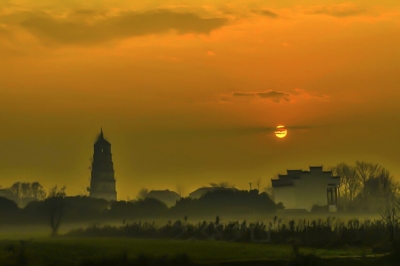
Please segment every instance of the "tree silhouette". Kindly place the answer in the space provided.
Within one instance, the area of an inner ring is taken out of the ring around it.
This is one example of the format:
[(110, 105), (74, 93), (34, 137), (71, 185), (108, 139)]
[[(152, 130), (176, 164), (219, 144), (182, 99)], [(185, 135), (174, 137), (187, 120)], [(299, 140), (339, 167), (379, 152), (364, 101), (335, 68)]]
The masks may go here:
[(364, 162), (356, 161), (356, 169), (355, 167), (359, 179), (362, 184), (362, 195), (364, 203), (364, 207), (367, 207), (369, 199), (367, 192), (367, 186), (366, 184), (369, 179), (376, 177), (376, 176), (380, 170), (380, 166), (377, 164), (368, 163)]
[(360, 179), (354, 166), (349, 165), (345, 163), (341, 163), (336, 166), (337, 167), (332, 168), (333, 174), (337, 176), (340, 176), (340, 192), (345, 201), (345, 208), (347, 208), (353, 201), (355, 197), (362, 187), (361, 184)]
[(223, 188), (235, 188), (235, 185), (233, 184), (228, 183), (230, 182), (223, 181), (225, 182), (213, 183), (209, 183), (212, 187)]
[(394, 181), (393, 177), (387, 169), (380, 165), (361, 161), (357, 161), (354, 165), (349, 165), (345, 163), (341, 163), (332, 169), (334, 174), (340, 176), (340, 188), (342, 202), (346, 211), (349, 207), (356, 208), (361, 208), (365, 210), (377, 210), (381, 211), (392, 203), (391, 202), (399, 196), (399, 187), (398, 182)]
[(53, 237), (57, 236), (58, 232), (58, 230), (61, 224), (61, 220), (64, 214), (65, 208), (65, 201), (64, 199), (66, 195), (65, 191), (66, 187), (65, 186), (60, 189), (59, 190), (56, 184), (49, 192), (49, 194), (47, 198), (43, 202), (45, 210), (48, 216), (49, 220), (49, 224), (51, 228), (51, 236)]
[(260, 186), (262, 181), (261, 178), (258, 178), (255, 183), (257, 186), (257, 190), (260, 191)]
[(142, 200), (146, 198), (149, 193), (149, 190), (146, 188), (142, 188), (138, 193), (137, 198), (138, 200)]
[(44, 200), (46, 197), (46, 193), (41, 184), (38, 182), (29, 183), (25, 182), (15, 182), (10, 188), (11, 192), (19, 199), (28, 198), (32, 198), (36, 200)]

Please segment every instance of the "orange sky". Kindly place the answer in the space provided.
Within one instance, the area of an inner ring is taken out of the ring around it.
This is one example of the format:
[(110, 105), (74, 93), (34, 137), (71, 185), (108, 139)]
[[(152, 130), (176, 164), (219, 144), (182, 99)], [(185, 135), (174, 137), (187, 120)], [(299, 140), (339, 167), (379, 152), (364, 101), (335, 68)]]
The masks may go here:
[[(319, 1), (249, 1), (240, 0), (166, 1), (108, 1), (92, 0), (88, 1), (18, 0), (2, 0), (0, 6), (0, 183), (4, 188), (16, 181), (39, 181), (47, 188), (55, 184), (66, 185), (68, 194), (80, 194), (89, 183), (93, 142), (101, 127), (112, 146), (119, 199), (134, 198), (139, 188), (160, 189), (175, 189), (178, 184), (184, 187), (186, 195), (195, 188), (212, 182), (227, 181), (241, 188), (248, 188), (248, 183), (262, 178), (264, 187), (276, 173), (284, 173), (287, 168), (306, 168), (310, 165), (332, 166), (343, 161), (351, 163), (358, 160), (380, 163), (396, 176), (400, 175), (398, 138), (400, 114), (400, 76), (398, 70), (400, 59), (400, 2), (392, 0), (343, 2), (336, 0), (324, 5)], [(272, 133), (278, 124), (285, 124), (290, 132), (285, 139), (277, 139)]]

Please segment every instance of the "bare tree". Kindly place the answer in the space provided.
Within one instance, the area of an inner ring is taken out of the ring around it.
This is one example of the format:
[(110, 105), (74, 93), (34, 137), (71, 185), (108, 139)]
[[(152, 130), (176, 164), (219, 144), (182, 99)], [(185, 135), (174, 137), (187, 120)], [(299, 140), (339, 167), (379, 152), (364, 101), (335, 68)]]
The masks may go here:
[(257, 190), (260, 191), (260, 186), (262, 181), (261, 178), (258, 178), (255, 183), (257, 186)]
[(21, 198), (25, 198), (32, 197), (31, 192), (32, 192), (31, 188), (31, 184), (29, 183), (24, 182), (22, 183), (21, 184), (20, 188), (21, 194)]
[(54, 186), (49, 192), (48, 196), (44, 202), (45, 209), (47, 213), (49, 216), (49, 224), (51, 227), (51, 236), (53, 237), (57, 236), (58, 232), (58, 230), (61, 224), (61, 220), (64, 214), (65, 204), (64, 199), (66, 195), (65, 191), (66, 187), (65, 186), (60, 189), (59, 190), (57, 186)]
[(15, 196), (19, 199), (28, 198), (33, 198), (36, 200), (44, 200), (46, 197), (46, 192), (43, 188), (41, 184), (38, 182), (26, 183), (28, 182), (15, 182), (10, 188), (10, 189)]
[(359, 207), (371, 209), (381, 209), (386, 206), (389, 206), (392, 201), (398, 196), (400, 191), (398, 183), (394, 181), (394, 179), (388, 170), (378, 164), (369, 163), (361, 161), (357, 161), (354, 166), (343, 163), (341, 163), (332, 169), (334, 174), (340, 176), (340, 191), (345, 203), (345, 208), (349, 206), (357, 198), (361, 199)]
[(42, 186), (39, 182), (34, 182), (32, 183), (31, 184), (32, 196), (37, 200), (44, 200), (46, 197), (46, 192)]
[(364, 162), (356, 161), (356, 168), (355, 168), (359, 179), (362, 185), (362, 194), (364, 201), (365, 206), (367, 206), (369, 198), (367, 194), (367, 188), (366, 184), (369, 179), (375, 178), (381, 169), (379, 165), (377, 164), (368, 163)]
[(21, 198), (21, 183), (19, 182), (15, 182), (10, 188), (10, 189), (12, 192), (18, 199)]
[(345, 200), (347, 205), (352, 203), (355, 197), (360, 190), (361, 188), (361, 182), (356, 170), (354, 166), (351, 166), (345, 163), (341, 163), (336, 166), (337, 167), (332, 168), (332, 171), (334, 175), (340, 176), (340, 191)]

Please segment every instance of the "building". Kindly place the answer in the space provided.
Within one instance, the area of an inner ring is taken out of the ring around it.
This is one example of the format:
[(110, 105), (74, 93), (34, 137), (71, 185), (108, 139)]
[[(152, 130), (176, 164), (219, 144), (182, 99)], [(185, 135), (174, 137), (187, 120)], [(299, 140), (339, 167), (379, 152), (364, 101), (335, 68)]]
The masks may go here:
[(311, 167), (309, 171), (297, 170), (287, 170), (287, 175), (278, 175), (278, 179), (271, 179), (274, 196), (276, 203), (282, 202), (285, 209), (303, 209), (310, 211), (314, 205), (323, 206), (328, 205), (329, 211), (335, 212), (337, 209), (338, 190), (340, 182), (340, 176), (333, 176), (332, 171), (324, 171), (322, 166), (317, 166)]
[(158, 200), (164, 203), (169, 207), (174, 206), (176, 203), (176, 201), (180, 200), (181, 196), (177, 193), (173, 191), (167, 189), (165, 190), (152, 190), (147, 194), (146, 198), (153, 198)]
[(89, 192), (91, 198), (101, 198), (105, 199), (109, 201), (117, 199), (116, 186), (116, 181), (114, 177), (114, 173), (111, 150), (111, 145), (104, 137), (102, 129), (94, 145), (94, 150), (92, 166), (91, 173), (91, 178)]

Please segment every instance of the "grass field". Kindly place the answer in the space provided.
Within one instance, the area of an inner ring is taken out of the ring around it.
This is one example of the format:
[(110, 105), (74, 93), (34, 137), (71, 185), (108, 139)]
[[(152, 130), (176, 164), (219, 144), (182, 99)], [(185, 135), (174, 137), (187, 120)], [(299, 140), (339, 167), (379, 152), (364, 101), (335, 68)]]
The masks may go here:
[[(185, 253), (198, 265), (208, 266), (215, 265), (234, 265), (239, 266), (250, 265), (254, 266), (269, 265), (338, 265), (342, 266), (375, 265), (384, 266), (400, 265), (399, 263), (395, 263), (389, 258), (373, 254), (371, 249), (350, 247), (331, 249), (300, 248), (300, 253), (305, 257), (318, 258), (318, 263), (303, 262), (302, 264), (290, 264), (290, 260), (295, 257), (292, 246), (249, 242), (244, 243), (221, 241), (166, 240), (123, 238), (75, 238), (67, 237), (49, 238), (50, 228), (45, 225), (27, 226), (11, 225), (7, 226), (1, 225), (0, 230), (0, 266), (9, 265), (42, 266), (59, 265), (78, 266), (85, 260), (100, 261), (104, 258), (111, 258), (122, 257), (125, 253), (131, 261), (141, 254), (153, 256), (175, 255)], [(86, 227), (92, 223), (85, 224), (63, 224), (60, 229), (61, 234), (68, 232), (72, 228)], [(163, 225), (165, 220), (156, 220), (156, 224)], [(20, 242), (21, 239), (27, 241), (23, 246)], [(236, 219), (229, 217), (225, 222)], [(121, 225), (121, 221), (115, 221), (115, 224)], [(27, 258), (21, 262), (20, 257)], [(283, 221), (290, 217), (282, 217)], [(22, 249), (24, 256), (20, 255)]]
[[(291, 246), (287, 245), (280, 245), (253, 243), (242, 243), (211, 241), (189, 241), (167, 240), (136, 239), (114, 238), (94, 238), (90, 239), (72, 238), (41, 238), (33, 240), (25, 245), (25, 255), (30, 265), (66, 265), (70, 266), (77, 265), (84, 259), (98, 260), (105, 257), (108, 258), (122, 255), (125, 251), (128, 256), (133, 258), (140, 254), (146, 254), (155, 256), (170, 255), (185, 253), (197, 264), (210, 265), (226, 264), (247, 265), (252, 262), (273, 261), (285, 261), (290, 258), (293, 254)], [(372, 256), (371, 250), (355, 249), (350, 248), (344, 249), (327, 250), (321, 249), (308, 249), (304, 248), (299, 251), (304, 254), (312, 254), (325, 259), (352, 258), (359, 257), (354, 260), (360, 260), (361, 256)], [(0, 240), (0, 261), (10, 261), (11, 257), (20, 252), (21, 246), (18, 240)], [(15, 247), (15, 253), (11, 252), (9, 247)]]

